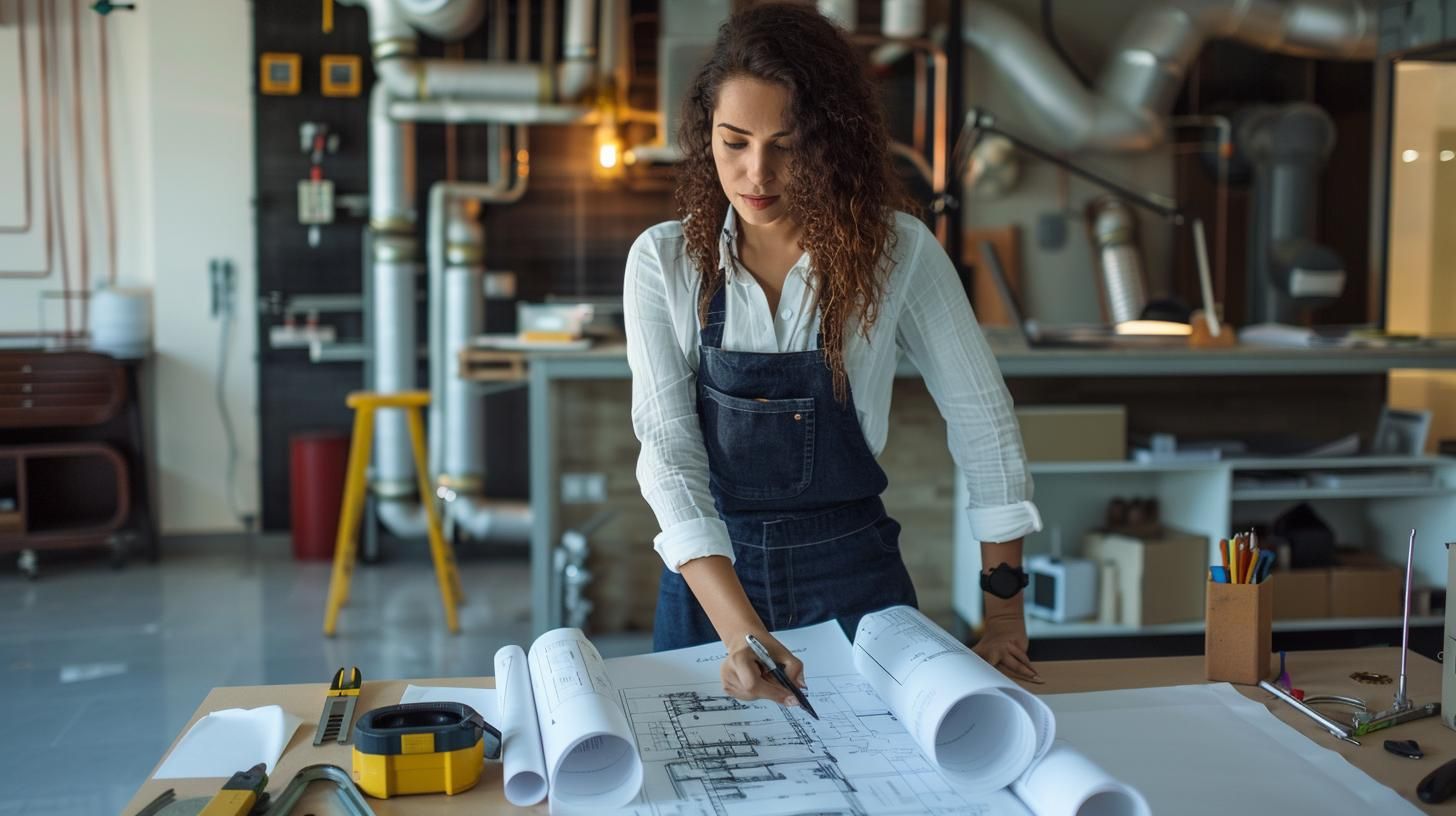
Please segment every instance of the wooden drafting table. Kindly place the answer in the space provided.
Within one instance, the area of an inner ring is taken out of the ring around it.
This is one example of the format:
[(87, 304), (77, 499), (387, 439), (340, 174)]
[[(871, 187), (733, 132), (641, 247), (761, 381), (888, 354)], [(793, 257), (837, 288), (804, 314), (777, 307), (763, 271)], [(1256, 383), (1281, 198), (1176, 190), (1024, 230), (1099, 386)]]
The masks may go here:
[[(1247, 697), (1267, 705), (1274, 715), (1322, 746), (1333, 750), (1428, 813), (1456, 812), (1456, 800), (1437, 806), (1422, 805), (1414, 796), (1416, 785), (1425, 774), (1456, 756), (1456, 734), (1434, 717), (1365, 736), (1359, 748), (1335, 740), (1309, 720), (1256, 687), (1236, 686)], [(219, 709), (277, 704), (303, 720), (268, 783), (275, 795), (302, 766), (327, 762), (349, 769), (350, 747), (331, 744), (315, 748), (310, 743), (323, 698), (323, 684), (310, 684), (216, 688), (206, 697), (178, 738), (202, 716)], [(1203, 657), (1188, 657), (1044, 662), (1037, 664), (1046, 684), (1026, 686), (1038, 694), (1049, 694), (1203, 683)], [(1348, 678), (1352, 671), (1371, 671), (1394, 675), (1398, 670), (1399, 650), (1395, 648), (1297, 652), (1289, 653), (1290, 667), (1297, 684), (1313, 694), (1340, 694), (1362, 697), (1374, 707), (1386, 707), (1395, 687), (1362, 685)], [(499, 764), (489, 762), (478, 787), (458, 796), (411, 796), (370, 802), (376, 813), (462, 814), (548, 813), (545, 803), (528, 810), (513, 807), (504, 800)], [(375, 707), (397, 703), (408, 684), (492, 688), (492, 678), (459, 678), (415, 681), (366, 681), (355, 716)], [(167, 788), (175, 788), (179, 798), (211, 795), (221, 787), (222, 779), (185, 779), (157, 780), (148, 778), (128, 805), (124, 816), (131, 816)], [(1408, 672), (1410, 697), (1420, 703), (1440, 700), (1440, 664), (1412, 654)], [(1396, 756), (1381, 748), (1385, 738), (1416, 739), (1427, 754), (1418, 762)]]

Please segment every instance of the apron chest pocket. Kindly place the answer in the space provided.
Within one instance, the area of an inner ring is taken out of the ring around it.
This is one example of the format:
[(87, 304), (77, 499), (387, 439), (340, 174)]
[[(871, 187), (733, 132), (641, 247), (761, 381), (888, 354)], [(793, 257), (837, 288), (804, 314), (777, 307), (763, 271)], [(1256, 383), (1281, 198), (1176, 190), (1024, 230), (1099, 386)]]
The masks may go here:
[(747, 500), (775, 500), (795, 497), (807, 490), (813, 475), (815, 412), (813, 398), (771, 400), (734, 397), (702, 384), (701, 414), (705, 446), (708, 454), (712, 481), (725, 493)]

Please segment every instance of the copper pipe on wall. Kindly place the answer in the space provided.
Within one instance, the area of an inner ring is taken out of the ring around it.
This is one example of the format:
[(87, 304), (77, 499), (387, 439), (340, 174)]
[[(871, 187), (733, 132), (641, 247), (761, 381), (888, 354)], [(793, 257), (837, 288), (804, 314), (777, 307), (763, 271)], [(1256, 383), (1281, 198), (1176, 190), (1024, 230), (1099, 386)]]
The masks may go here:
[[(81, 20), (79, 0), (71, 0), (72, 88), (72, 116), (75, 129), (72, 139), (73, 157), (75, 164), (75, 183), (77, 198), (77, 236), (81, 291), (90, 291), (89, 245), (87, 210), (84, 181), (86, 177), (85, 162), (81, 74), (82, 69), (80, 28)], [(85, 332), (88, 316), (83, 308), (80, 318), (81, 330)], [(69, 300), (67, 300), (68, 318), (69, 322)]]
[[(892, 43), (911, 49), (919, 58), (922, 54), (929, 57), (934, 74), (933, 87), (933, 140), (931, 146), (932, 193), (937, 200), (944, 195), (949, 188), (949, 154), (946, 122), (949, 104), (948, 93), (949, 79), (947, 66), (948, 60), (945, 50), (932, 40), (924, 38), (907, 39), (889, 38), (879, 35), (855, 34), (850, 37), (853, 44), (874, 46)], [(936, 213), (935, 232), (938, 240), (944, 244), (948, 236), (951, 210)], [(919, 77), (917, 73), (917, 96), (919, 91)], [(917, 111), (921, 110), (917, 101)]]
[[(59, 160), (60, 130), (60, 115), (57, 106), (49, 106), (51, 150), (51, 165), (55, 184), (50, 198), (56, 214), (57, 253), (61, 271), (62, 291), (69, 295), (71, 290), (68, 245), (66, 230), (66, 217), (62, 192), (64, 181)], [(50, 37), (50, 52), (60, 54), (57, 17), (54, 4), (42, 3), (45, 34)], [(66, 336), (71, 336), (69, 299), (64, 310), (64, 331)], [(55, 75), (56, 86), (62, 84), (58, 70)], [(47, 98), (53, 94), (47, 89)]]
[(33, 205), (34, 193), (31, 169), (32, 159), (32, 146), (30, 136), (28, 58), (25, 25), (25, 0), (17, 0), (17, 28), (18, 32), (20, 127), (24, 197), (23, 209), (24, 215), (21, 223), (0, 225), (0, 234), (29, 233), (33, 225)]
[[(0, 270), (0, 278), (43, 278), (52, 274), (52, 242), (53, 238), (51, 152), (49, 73), (48, 64), (50, 56), (46, 45), (44, 19), (45, 13), (43, 5), (37, 19), (37, 51), (39, 66), (39, 88), (40, 122), (42, 131), (40, 143), (45, 208), (41, 214), (44, 224), (43, 236), (44, 260), (40, 269), (30, 270)], [(26, 0), (19, 0), (19, 26), (22, 54), (24, 53), (26, 39), (25, 12)], [(26, 134), (28, 139), (29, 129), (27, 121)], [(23, 69), (26, 64), (23, 57)], [(27, 172), (30, 164), (27, 160)], [(28, 119), (28, 104), (26, 108)]]
[(110, 95), (108, 39), (104, 17), (97, 24), (98, 47), (100, 123), (104, 196), (104, 203), (109, 282), (114, 285), (117, 278), (117, 253), (115, 215), (114, 172), (112, 154), (109, 99)]

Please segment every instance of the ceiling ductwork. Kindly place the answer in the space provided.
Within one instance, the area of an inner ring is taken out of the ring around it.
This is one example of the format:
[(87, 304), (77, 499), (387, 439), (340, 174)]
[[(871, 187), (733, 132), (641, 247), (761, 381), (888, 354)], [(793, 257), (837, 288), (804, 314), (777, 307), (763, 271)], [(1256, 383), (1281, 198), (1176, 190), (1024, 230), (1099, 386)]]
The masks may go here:
[(1164, 142), (1167, 116), (1184, 84), (1186, 72), (1209, 38), (1233, 39), (1264, 50), (1300, 56), (1345, 59), (1372, 59), (1376, 52), (1377, 0), (1171, 0), (1146, 5), (1133, 16), (1117, 43), (1094, 88), (1086, 88), (1039, 34), (1008, 12), (984, 0), (964, 0), (963, 40), (986, 55), (1025, 98), (1039, 142), (1062, 152), (1125, 152), (1147, 150)]

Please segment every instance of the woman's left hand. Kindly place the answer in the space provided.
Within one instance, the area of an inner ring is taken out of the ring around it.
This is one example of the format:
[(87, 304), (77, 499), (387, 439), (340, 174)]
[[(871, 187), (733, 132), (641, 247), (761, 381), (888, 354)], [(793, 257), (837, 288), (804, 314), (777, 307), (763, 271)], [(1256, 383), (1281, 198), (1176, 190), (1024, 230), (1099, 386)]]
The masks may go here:
[(1035, 683), (1044, 683), (1032, 665), (1027, 654), (1028, 640), (1024, 620), (1020, 615), (987, 617), (983, 635), (973, 648), (974, 652), (994, 667), (1013, 678)]

